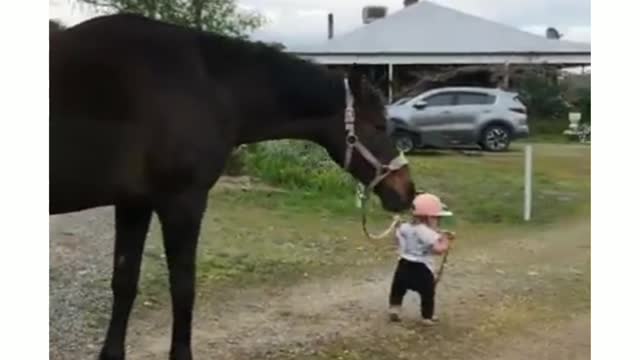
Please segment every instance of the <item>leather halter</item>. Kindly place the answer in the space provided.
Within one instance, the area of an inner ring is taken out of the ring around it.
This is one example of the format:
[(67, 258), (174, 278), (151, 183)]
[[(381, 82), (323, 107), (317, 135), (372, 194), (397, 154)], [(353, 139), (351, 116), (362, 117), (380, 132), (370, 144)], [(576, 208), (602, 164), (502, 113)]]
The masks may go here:
[(376, 174), (372, 181), (365, 187), (366, 194), (370, 191), (387, 176), (393, 172), (398, 170), (409, 163), (402, 152), (387, 164), (382, 164), (359, 140), (355, 132), (355, 121), (354, 100), (347, 78), (344, 79), (346, 99), (345, 115), (346, 147), (346, 152), (343, 166), (345, 170), (349, 170), (354, 150), (358, 151), (363, 158), (375, 168)]

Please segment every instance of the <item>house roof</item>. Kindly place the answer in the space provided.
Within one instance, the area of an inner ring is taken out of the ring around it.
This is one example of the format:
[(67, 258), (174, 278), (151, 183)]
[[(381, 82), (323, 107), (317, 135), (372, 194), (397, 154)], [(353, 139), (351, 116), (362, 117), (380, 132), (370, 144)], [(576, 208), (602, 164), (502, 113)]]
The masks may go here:
[(422, 1), (416, 4), (406, 7), (384, 18), (358, 28), (346, 34), (318, 44), (289, 50), (291, 52), (302, 55), (391, 55), (486, 54), (573, 54), (588, 55), (590, 61), (590, 44), (548, 39), (495, 22), (426, 1)]

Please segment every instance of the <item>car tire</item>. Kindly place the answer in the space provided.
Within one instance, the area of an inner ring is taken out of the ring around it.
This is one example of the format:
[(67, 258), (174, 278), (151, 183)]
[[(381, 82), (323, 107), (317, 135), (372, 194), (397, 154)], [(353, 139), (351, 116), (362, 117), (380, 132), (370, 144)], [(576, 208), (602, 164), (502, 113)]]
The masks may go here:
[(489, 125), (482, 131), (480, 142), (483, 149), (487, 151), (494, 152), (500, 152), (507, 151), (510, 145), (512, 136), (509, 128), (503, 125)]
[(403, 133), (399, 133), (401, 134), (397, 134), (393, 137), (394, 141), (394, 144), (397, 150), (406, 153), (408, 153), (415, 150), (416, 144), (414, 137), (409, 134)]

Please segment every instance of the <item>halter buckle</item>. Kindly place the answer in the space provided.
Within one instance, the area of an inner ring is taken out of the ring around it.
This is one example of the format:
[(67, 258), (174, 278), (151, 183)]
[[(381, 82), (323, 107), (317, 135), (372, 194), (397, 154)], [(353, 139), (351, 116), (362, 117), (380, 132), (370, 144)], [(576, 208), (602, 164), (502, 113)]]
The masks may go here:
[(348, 106), (345, 110), (345, 122), (348, 123), (354, 123), (355, 121), (355, 113), (354, 109), (350, 106)]
[(402, 153), (392, 160), (387, 164), (382, 164), (359, 140), (355, 132), (355, 112), (353, 106), (353, 99), (347, 79), (345, 79), (346, 106), (344, 112), (344, 117), (346, 136), (346, 143), (347, 147), (345, 155), (345, 160), (343, 166), (345, 169), (349, 169), (354, 149), (369, 162), (375, 169), (376, 174), (375, 177), (366, 188), (365, 193), (369, 191), (387, 176), (394, 171), (398, 170), (403, 166), (407, 164), (407, 160)]

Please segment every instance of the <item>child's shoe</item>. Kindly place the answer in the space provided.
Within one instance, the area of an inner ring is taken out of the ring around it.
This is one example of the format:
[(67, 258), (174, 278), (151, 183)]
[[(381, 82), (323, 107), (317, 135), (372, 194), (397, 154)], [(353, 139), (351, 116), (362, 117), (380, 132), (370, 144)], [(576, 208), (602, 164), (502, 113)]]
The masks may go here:
[(437, 324), (439, 322), (439, 318), (437, 316), (433, 316), (429, 319), (424, 319), (423, 318), (422, 323), (428, 326), (432, 326)]
[(393, 306), (389, 308), (389, 320), (392, 322), (399, 322), (400, 320), (400, 307), (396, 306)]

